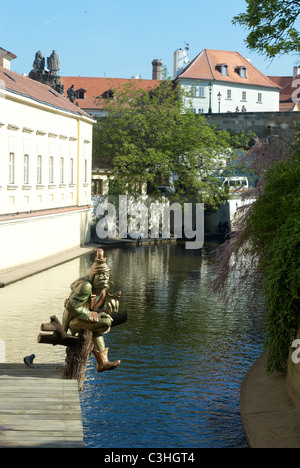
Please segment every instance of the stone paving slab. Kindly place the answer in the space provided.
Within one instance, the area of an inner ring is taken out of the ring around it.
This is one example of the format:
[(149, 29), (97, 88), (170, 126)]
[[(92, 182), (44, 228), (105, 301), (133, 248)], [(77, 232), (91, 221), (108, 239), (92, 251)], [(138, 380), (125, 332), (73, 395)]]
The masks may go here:
[(277, 373), (267, 374), (265, 370), (265, 364), (267, 356), (266, 351), (255, 363), (247, 374), (241, 386), (240, 399), (240, 411), (245, 434), (250, 448), (300, 448), (300, 411), (289, 396), (286, 384), (286, 375)]
[(102, 246), (95, 244), (91, 244), (86, 246), (82, 246), (62, 252), (53, 256), (44, 258), (42, 260), (23, 265), (5, 270), (0, 270), (0, 284), (5, 286), (33, 275), (38, 273), (69, 261), (93, 251)]

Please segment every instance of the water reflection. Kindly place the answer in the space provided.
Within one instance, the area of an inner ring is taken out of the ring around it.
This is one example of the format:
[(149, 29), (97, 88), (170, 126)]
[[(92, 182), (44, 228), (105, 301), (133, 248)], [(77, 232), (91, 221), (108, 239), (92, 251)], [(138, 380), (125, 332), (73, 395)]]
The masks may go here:
[(236, 308), (227, 308), (215, 297), (210, 294), (208, 284), (212, 274), (213, 257), (212, 252), (214, 245), (207, 245), (203, 252), (188, 251), (181, 247), (169, 245), (134, 249), (109, 251), (106, 255), (112, 268), (111, 277), (116, 280), (116, 288), (123, 290), (122, 307), (128, 311), (129, 319), (127, 324), (113, 330), (107, 339), (112, 359), (121, 358), (123, 363), (114, 374), (97, 374), (94, 365), (90, 362), (85, 386), (81, 396), (85, 420), (86, 445), (92, 447), (176, 447), (246, 447), (239, 412), (239, 397), (240, 385), (244, 375), (261, 352), (263, 336), (263, 309), (260, 301), (249, 303), (245, 294), (241, 296)]
[[(238, 299), (237, 307), (226, 307), (210, 293), (208, 286), (212, 273), (214, 245), (207, 244), (202, 252), (187, 250), (182, 246), (169, 245), (147, 246), (106, 250), (105, 253), (117, 291), (122, 289), (121, 308), (129, 314), (128, 323), (112, 329), (105, 341), (110, 348), (110, 360), (122, 359), (121, 365), (116, 371), (97, 374), (95, 362), (91, 356), (81, 399), (84, 420), (85, 442), (87, 447), (149, 447), (176, 448), (199, 447), (247, 447), (239, 415), (239, 390), (244, 375), (261, 352), (263, 336), (263, 309), (261, 301), (250, 302), (243, 292)], [(94, 256), (88, 255), (17, 283), (1, 290), (0, 338), (5, 340), (7, 345), (7, 361), (22, 362), (23, 356), (33, 352), (41, 362), (63, 362), (66, 350), (48, 345), (37, 344), (36, 339), (41, 323), (49, 321), (50, 314), (61, 317), (63, 303), (69, 292), (69, 283), (88, 271)]]

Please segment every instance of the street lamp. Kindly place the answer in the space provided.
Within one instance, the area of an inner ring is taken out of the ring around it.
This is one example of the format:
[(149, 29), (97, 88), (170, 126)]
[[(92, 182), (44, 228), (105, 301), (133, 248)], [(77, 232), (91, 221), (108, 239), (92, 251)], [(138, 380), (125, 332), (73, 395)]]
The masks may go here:
[(212, 84), (211, 81), (208, 85), (209, 91), (209, 106), (208, 113), (212, 113), (211, 100), (212, 88)]
[(218, 111), (220, 114), (220, 106), (221, 98), (222, 96), (220, 92), (219, 92), (217, 96), (218, 98)]

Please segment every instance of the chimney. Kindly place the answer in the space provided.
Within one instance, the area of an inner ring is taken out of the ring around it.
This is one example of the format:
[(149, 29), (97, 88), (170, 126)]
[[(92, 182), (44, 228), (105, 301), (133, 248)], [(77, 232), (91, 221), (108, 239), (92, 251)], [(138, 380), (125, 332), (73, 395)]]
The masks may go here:
[(298, 66), (294, 66), (293, 69), (293, 78), (294, 78), (300, 74), (300, 68)]
[(8, 51), (0, 47), (0, 67), (6, 68), (6, 69), (10, 70), (10, 62), (16, 58), (17, 58), (16, 55), (15, 55)]
[(162, 67), (163, 63), (161, 59), (154, 59), (152, 62), (152, 79), (155, 80), (159, 80), (159, 82), (162, 78)]

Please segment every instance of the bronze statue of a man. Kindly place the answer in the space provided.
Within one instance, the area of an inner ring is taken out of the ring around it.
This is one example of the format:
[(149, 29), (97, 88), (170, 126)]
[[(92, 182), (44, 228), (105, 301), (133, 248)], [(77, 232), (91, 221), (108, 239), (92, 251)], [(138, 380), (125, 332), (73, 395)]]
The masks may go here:
[[(93, 352), (97, 361), (97, 368), (98, 372), (115, 369), (120, 364), (119, 360), (112, 362), (108, 361), (108, 350), (105, 346), (103, 335), (109, 332), (113, 320), (110, 314), (118, 311), (119, 305), (118, 296), (111, 296), (108, 292), (110, 288), (109, 281), (109, 269), (102, 249), (98, 249), (96, 258), (90, 272), (87, 276), (78, 279), (71, 284), (71, 293), (65, 304), (62, 323), (66, 333), (69, 328), (73, 336), (81, 329), (87, 329), (93, 332)], [(115, 299), (110, 301), (112, 297)]]

